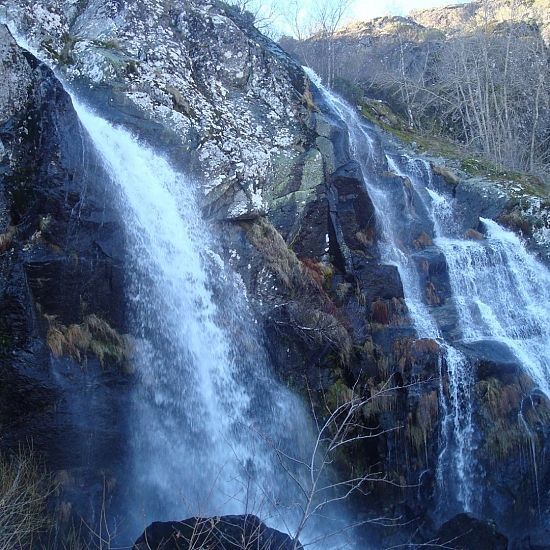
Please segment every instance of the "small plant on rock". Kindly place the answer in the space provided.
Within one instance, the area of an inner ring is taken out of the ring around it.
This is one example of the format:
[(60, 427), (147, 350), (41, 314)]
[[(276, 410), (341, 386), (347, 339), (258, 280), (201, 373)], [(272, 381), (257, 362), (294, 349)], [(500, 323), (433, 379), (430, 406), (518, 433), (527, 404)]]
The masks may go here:
[(19, 548), (31, 548), (33, 541), (37, 540), (40, 535), (48, 531), (52, 524), (52, 519), (47, 512), (47, 500), (53, 489), (50, 477), (42, 468), (31, 450), (21, 450), (16, 454), (10, 457), (0, 456), (0, 550), (11, 550)]
[(113, 361), (119, 365), (125, 373), (130, 371), (130, 358), (132, 346), (129, 336), (120, 334), (104, 320), (94, 314), (84, 316), (83, 324), (73, 324), (68, 327), (58, 323), (54, 317), (45, 316), (50, 326), (46, 336), (46, 343), (55, 357), (67, 357), (79, 362), (85, 361), (88, 353), (95, 355), (99, 360), (102, 367), (105, 368), (108, 361)]

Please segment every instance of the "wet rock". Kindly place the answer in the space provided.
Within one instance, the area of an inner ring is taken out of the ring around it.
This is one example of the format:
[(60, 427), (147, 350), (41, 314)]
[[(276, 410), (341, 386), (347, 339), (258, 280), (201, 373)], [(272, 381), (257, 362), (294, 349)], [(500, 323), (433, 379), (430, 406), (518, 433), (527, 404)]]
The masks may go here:
[(465, 235), (464, 233), (465, 238), (473, 240), (482, 240), (485, 236), (480, 232), (474, 229), (470, 228), (466, 230)]
[(507, 346), (501, 343), (489, 339), (484, 341), (472, 342), (458, 345), (458, 347), (463, 350), (466, 355), (477, 364), (477, 378), (484, 379), (494, 375), (502, 376), (506, 373), (517, 374), (520, 367), (517, 359)]
[[(24, 102), (13, 104), (9, 119), (0, 128), (0, 137), (6, 154), (0, 160), (0, 197), (2, 229), (9, 236), (0, 255), (0, 420), (3, 430), (0, 452), (8, 452), (32, 442), (49, 469), (62, 471), (80, 480), (69, 497), (83, 517), (91, 518), (103, 497), (103, 476), (109, 474), (120, 479), (126, 452), (124, 446), (125, 418), (119, 411), (128, 408), (128, 379), (122, 376), (114, 363), (104, 365), (92, 354), (80, 358), (55, 356), (47, 337), (53, 325), (66, 326), (81, 322), (84, 314), (97, 314), (123, 333), (126, 316), (123, 287), (124, 242), (119, 219), (113, 212), (107, 176), (81, 128), (68, 95), (49, 69), (32, 56), (15, 48), (12, 57), (28, 67), (22, 73), (30, 75)], [(6, 68), (5, 60), (0, 60), (0, 67)]]
[(497, 528), (493, 523), (484, 521), (468, 514), (459, 514), (442, 525), (438, 531), (437, 536), (439, 545), (427, 545), (427, 548), (433, 549), (440, 548), (442, 544), (447, 548), (454, 548), (464, 550), (478, 550), (482, 548), (485, 550), (507, 550), (508, 546), (508, 538), (500, 533)]
[(472, 178), (461, 182), (455, 187), (455, 197), (458, 207), (457, 209), (458, 215), (456, 222), (461, 223), (464, 231), (472, 228), (477, 230), (479, 223), (479, 217), (495, 219), (501, 214), (508, 200), (508, 196), (495, 186), (488, 185), (484, 180)]
[(414, 239), (412, 244), (415, 249), (424, 249), (433, 245), (433, 242), (431, 238), (424, 232), (422, 232), (419, 236)]
[(268, 527), (254, 515), (241, 515), (239, 516), (226, 516), (207, 518), (190, 518), (182, 521), (160, 522), (153, 522), (136, 541), (132, 550), (191, 550), (195, 548), (210, 548), (214, 550), (240, 550), (244, 548), (254, 548), (260, 550), (302, 550), (302, 545), (294, 541), (290, 536)]

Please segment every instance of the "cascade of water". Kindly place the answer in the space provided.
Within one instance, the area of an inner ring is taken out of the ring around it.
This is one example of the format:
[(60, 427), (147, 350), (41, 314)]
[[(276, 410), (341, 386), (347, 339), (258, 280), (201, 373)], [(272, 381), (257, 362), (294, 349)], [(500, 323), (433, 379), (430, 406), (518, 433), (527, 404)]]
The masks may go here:
[[(474, 456), (473, 436), (474, 432), (473, 423), (472, 392), (475, 382), (474, 369), (462, 352), (445, 341), (437, 328), (437, 338), (443, 350), (445, 361), (440, 367), (441, 380), (448, 379), (448, 389), (440, 388), (439, 402), (441, 409), (440, 450), (437, 469), (440, 508), (444, 509), (453, 499), (448, 487), (457, 488), (456, 498), (463, 506), (466, 511), (475, 511), (480, 504), (479, 492), (474, 491), (476, 475), (476, 466)], [(432, 221), (435, 235), (440, 235), (444, 227), (448, 232), (455, 229), (454, 214), (451, 202), (429, 187), (432, 181), (432, 170), (428, 163), (422, 159), (415, 159), (405, 156), (401, 158), (404, 170), (395, 158), (387, 155), (388, 164), (392, 172), (410, 181), (417, 197), (422, 202)]]
[[(188, 182), (163, 159), (139, 143), (127, 131), (112, 126), (74, 102), (81, 120), (102, 156), (115, 188), (116, 200), (125, 222), (128, 262), (128, 292), (132, 313), (132, 329), (136, 337), (135, 364), (141, 383), (136, 397), (133, 432), (135, 483), (144, 498), (149, 519), (172, 519), (190, 515), (216, 515), (247, 512), (273, 518), (272, 523), (292, 529), (293, 512), (278, 521), (282, 508), (295, 506), (297, 489), (286, 472), (280, 469), (274, 450), (253, 432), (265, 433), (282, 448), (292, 447), (293, 456), (307, 443), (310, 430), (301, 406), (293, 396), (270, 378), (267, 362), (244, 304), (239, 302), (238, 291), (232, 283), (232, 276), (215, 253)], [(245, 427), (254, 424), (254, 432)]]
[[(134, 463), (129, 477), (136, 488), (126, 504), (126, 512), (138, 519), (123, 536), (130, 543), (149, 521), (180, 519), (184, 517), (253, 513), (266, 523), (290, 534), (300, 533), (300, 540), (323, 550), (354, 545), (345, 531), (351, 528), (328, 479), (329, 460), (319, 466), (319, 455), (323, 446), (300, 399), (274, 380), (259, 333), (249, 311), (240, 283), (215, 250), (215, 245), (201, 216), (190, 182), (161, 157), (122, 128), (113, 126), (90, 111), (71, 94), (76, 113), (99, 153), (113, 185), (112, 196), (125, 224), (127, 291), (131, 314), (130, 322), (135, 341), (133, 364), (140, 381), (135, 397), (134, 410), (130, 412)], [(0, 11), (0, 22), (5, 22), (21, 47), (42, 58), (16, 30), (14, 25)]]
[(438, 239), (437, 244), (445, 252), (463, 338), (468, 342), (495, 340), (504, 344), (511, 350), (540, 389), (550, 398), (550, 328), (548, 324), (550, 297), (550, 273), (528, 253), (516, 235), (502, 228), (492, 220), (481, 219), (486, 231), (484, 240), (478, 241), (461, 241), (445, 238)]
[[(433, 218), (436, 236), (435, 243), (445, 256), (451, 286), (452, 300), (458, 315), (459, 330), (456, 339), (468, 344), (483, 344), (487, 342), (496, 342), (508, 349), (542, 392), (550, 399), (550, 328), (547, 322), (550, 312), (550, 272), (529, 253), (516, 235), (506, 230), (490, 219), (480, 219), (484, 229), (484, 238), (479, 240), (465, 240), (461, 236), (453, 199), (444, 196), (433, 188), (431, 170), (427, 161), (402, 156), (400, 163), (421, 197), (425, 200), (427, 191), (429, 198), (428, 208)], [(532, 466), (533, 482), (540, 508), (538, 469), (533, 432), (520, 411), (520, 423), (524, 428)], [(450, 377), (462, 390), (457, 406), (464, 406), (464, 402), (471, 400), (471, 385), (474, 381), (470, 374), (470, 381), (464, 378), (463, 370), (459, 369)], [(473, 432), (471, 423), (464, 427), (457, 440), (468, 441)], [(462, 426), (458, 418), (454, 426)], [(395, 162), (395, 170), (400, 169)]]
[[(433, 218), (436, 235), (435, 243), (444, 253), (448, 268), (454, 302), (457, 308), (462, 339), (467, 342), (494, 340), (504, 344), (511, 350), (540, 389), (550, 398), (550, 327), (546, 321), (550, 312), (550, 272), (527, 251), (517, 235), (503, 228), (490, 219), (480, 218), (485, 230), (485, 238), (480, 240), (465, 240), (458, 235), (458, 226), (452, 200), (429, 188), (431, 181), (431, 170), (426, 160), (404, 157), (405, 171), (422, 198), (428, 192), (431, 204), (427, 207)], [(395, 162), (395, 169), (400, 170)]]
[[(454, 507), (473, 512), (477, 504), (475, 481), (476, 471), (473, 467), (473, 450), (470, 443), (473, 430), (471, 401), (468, 397), (474, 380), (471, 368), (463, 354), (444, 341), (427, 305), (421, 288), (418, 270), (411, 253), (404, 242), (420, 215), (427, 207), (431, 207), (429, 194), (424, 189), (419, 205), (412, 200), (406, 185), (401, 185), (391, 195), (387, 185), (382, 185), (371, 175), (374, 156), (374, 140), (355, 110), (339, 97), (323, 87), (315, 74), (308, 70), (310, 77), (318, 86), (326, 101), (347, 125), (352, 156), (359, 164), (370, 197), (375, 209), (382, 239), (380, 246), (382, 261), (397, 267), (402, 281), (405, 300), (420, 338), (431, 338), (439, 342), (449, 377), (449, 397), (445, 398), (441, 387), (440, 405), (444, 411), (441, 431), (442, 441), (438, 464), (437, 478), (439, 482), (441, 509), (450, 510)], [(396, 175), (406, 176), (391, 157), (386, 155), (388, 166)], [(454, 490), (449, 494), (445, 494), (450, 486)]]
[[(384, 262), (397, 267), (402, 281), (407, 306), (413, 318), (420, 337), (435, 337), (438, 331), (423, 301), (418, 275), (414, 262), (405, 249), (395, 221), (404, 215), (410, 220), (417, 215), (409, 209), (396, 215), (394, 202), (385, 189), (377, 186), (373, 180), (369, 177), (371, 165), (375, 156), (374, 151), (374, 141), (360, 119), (356, 111), (338, 96), (322, 86), (314, 72), (306, 69), (312, 80), (316, 82), (325, 99), (335, 112), (347, 125), (352, 156), (360, 165), (363, 177), (366, 183), (369, 195), (377, 213), (377, 220), (382, 238), (380, 244), (381, 255)], [(399, 191), (401, 195), (399, 205), (408, 205), (409, 201), (406, 195), (407, 190), (403, 185)]]

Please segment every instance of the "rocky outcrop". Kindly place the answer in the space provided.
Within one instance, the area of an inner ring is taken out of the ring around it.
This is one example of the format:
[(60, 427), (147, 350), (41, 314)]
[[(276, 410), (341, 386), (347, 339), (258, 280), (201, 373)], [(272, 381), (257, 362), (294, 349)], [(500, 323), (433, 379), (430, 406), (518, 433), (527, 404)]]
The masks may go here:
[(245, 548), (256, 548), (260, 550), (302, 550), (302, 545), (287, 535), (265, 525), (258, 517), (249, 514), (240, 516), (224, 516), (208, 518), (191, 518), (176, 522), (153, 522), (136, 541), (133, 550), (191, 550), (195, 548), (211, 548), (215, 550), (239, 550)]
[[(30, 4), (17, 1), (7, 3), (8, 14), (19, 32), (27, 36), (31, 46), (40, 50), (80, 89), (103, 90), (103, 94), (90, 94), (92, 102), (101, 96), (106, 117), (113, 105), (136, 111), (163, 126), (162, 132), (178, 135), (176, 160), (194, 168), (207, 215), (219, 219), (251, 219), (266, 213), (270, 200), (270, 189), (283, 185), (291, 166), (298, 163), (303, 151), (303, 133), (301, 127), (304, 110), (301, 103), (304, 80), (303, 73), (282, 52), (254, 29), (249, 20), (227, 7), (222, 10), (216, 3), (182, 2), (171, 6), (158, 0), (143, 2), (114, 2), (107, 0), (88, 4), (77, 11), (72, 2)], [(146, 128), (136, 120), (128, 122), (142, 135)]]
[(491, 550), (508, 550), (508, 538), (498, 532), (495, 526), (487, 522), (483, 521), (468, 514), (459, 514), (441, 526), (438, 532), (438, 544), (431, 546), (427, 545), (428, 548), (437, 548), (443, 545), (449, 548), (459, 548), (465, 550), (474, 550), (480, 548)]
[[(124, 332), (125, 314), (123, 283), (123, 238), (119, 221), (109, 206), (108, 190), (99, 183), (107, 180), (81, 129), (69, 97), (51, 71), (31, 55), (20, 50), (5, 27), (0, 26), (0, 70), (9, 75), (7, 87), (0, 87), (10, 97), (12, 85), (19, 87), (20, 95), (4, 112), (8, 118), (1, 127), (0, 186), (1, 221), (0, 286), (0, 421), (2, 425), (2, 451), (16, 451), (21, 445), (32, 444), (52, 470), (61, 472), (66, 490), (60, 498), (60, 506), (69, 493), (74, 506), (80, 500), (80, 508), (85, 515), (93, 499), (102, 499), (102, 479), (124, 459), (123, 417), (117, 413), (124, 406), (126, 381), (120, 374), (120, 361), (108, 352), (102, 357), (83, 348), (74, 338), (84, 335), (97, 345), (102, 341), (99, 333), (108, 327), (112, 335)], [(87, 487), (88, 496), (79, 488), (84, 483)]]
[(439, 8), (424, 9), (412, 11), (409, 16), (414, 22), (423, 26), (441, 30), (448, 34), (459, 33), (465, 28), (484, 24), (485, 21), (505, 21), (511, 17), (523, 17), (540, 23), (547, 44), (550, 38), (549, 28), (550, 22), (548, 0), (537, 0), (533, 2), (523, 2), (512, 4), (505, 0), (493, 0), (489, 3), (475, 2), (458, 5), (451, 5)]
[(3, 84), (0, 94), (0, 110), (2, 114), (0, 121), (0, 125), (4, 124), (17, 112), (24, 106), (28, 98), (28, 89), (31, 84), (32, 76), (31, 68), (20, 50), (12, 39), (10, 34), (6, 27), (2, 26), (0, 29), (0, 42), (2, 49), (0, 52), (0, 59), (2, 60), (0, 76)]

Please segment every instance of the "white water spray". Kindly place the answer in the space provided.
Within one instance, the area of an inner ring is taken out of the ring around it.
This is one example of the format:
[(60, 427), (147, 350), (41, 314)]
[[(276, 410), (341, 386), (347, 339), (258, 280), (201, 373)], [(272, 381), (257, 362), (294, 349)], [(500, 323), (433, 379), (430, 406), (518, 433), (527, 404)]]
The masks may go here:
[(550, 398), (550, 326), (547, 321), (550, 315), (550, 272), (528, 253), (516, 235), (503, 229), (491, 220), (481, 219), (486, 231), (486, 238), (480, 241), (460, 241), (443, 238), (437, 240), (438, 246), (445, 252), (452, 284), (454, 298), (460, 317), (460, 326), (465, 342), (476, 342), (486, 340), (494, 340), (506, 345), (510, 349), (538, 387)]
[(280, 469), (274, 450), (255, 432), (266, 433), (282, 450), (291, 445), (294, 454), (307, 443), (309, 430), (305, 415), (296, 399), (271, 379), (263, 351), (256, 338), (255, 329), (232, 281), (233, 276), (214, 252), (189, 182), (163, 159), (137, 141), (125, 130), (112, 126), (76, 104), (77, 112), (103, 158), (113, 183), (117, 203), (124, 221), (127, 245), (128, 294), (131, 311), (131, 325), (137, 341), (134, 361), (141, 384), (136, 396), (132, 432), (135, 486), (149, 519), (176, 519), (193, 515), (219, 515), (231, 513), (255, 513), (279, 527), (292, 530), (298, 493), (289, 475)]

